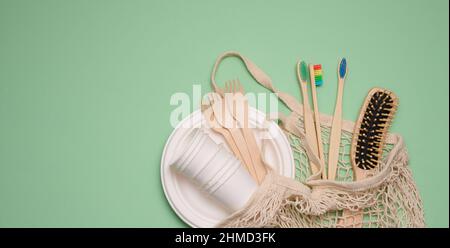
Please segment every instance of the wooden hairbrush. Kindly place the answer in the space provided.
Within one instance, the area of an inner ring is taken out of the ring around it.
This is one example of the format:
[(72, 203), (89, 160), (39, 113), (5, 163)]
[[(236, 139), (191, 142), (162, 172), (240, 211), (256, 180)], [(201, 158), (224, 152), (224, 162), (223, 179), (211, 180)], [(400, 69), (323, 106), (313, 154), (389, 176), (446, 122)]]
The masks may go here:
[[(350, 154), (354, 175), (354, 181), (363, 180), (373, 174), (373, 170), (381, 163), (383, 150), (390, 125), (394, 117), (398, 104), (398, 98), (394, 93), (388, 90), (379, 88), (373, 88), (368, 94), (361, 108), (359, 116), (355, 125)], [(351, 213), (345, 211), (344, 217), (338, 225), (344, 227), (362, 227), (363, 221), (363, 215), (362, 210), (357, 212)]]
[(369, 92), (361, 109), (360, 114), (356, 123), (350, 152), (351, 160), (355, 176), (355, 180), (360, 180), (366, 177), (367, 172), (377, 167), (381, 161), (383, 153), (383, 149), (389, 128), (398, 106), (398, 98), (394, 93), (388, 90), (379, 88), (373, 88)]

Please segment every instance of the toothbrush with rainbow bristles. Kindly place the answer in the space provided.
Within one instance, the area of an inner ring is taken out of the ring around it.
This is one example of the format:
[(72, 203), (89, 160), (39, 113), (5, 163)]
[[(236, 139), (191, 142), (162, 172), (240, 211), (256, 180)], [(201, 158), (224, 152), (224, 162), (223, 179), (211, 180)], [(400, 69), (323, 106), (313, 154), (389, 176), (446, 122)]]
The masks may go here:
[(333, 181), (336, 177), (338, 160), (339, 155), (341, 134), (342, 122), (342, 102), (344, 86), (345, 78), (348, 73), (347, 62), (344, 57), (340, 62), (338, 68), (338, 90), (337, 97), (334, 114), (332, 122), (330, 137), (329, 145), (328, 166), (328, 179)]
[[(318, 150), (318, 156), (320, 160), (323, 164), (325, 163), (323, 149), (323, 145), (321, 136), (320, 115), (317, 98), (316, 86), (321, 86), (323, 83), (322, 68), (320, 64), (315, 65), (309, 65), (310, 79), (312, 96), (313, 104), (314, 116), (315, 128)], [(327, 178), (327, 174), (325, 168), (322, 171), (322, 178), (325, 179)]]

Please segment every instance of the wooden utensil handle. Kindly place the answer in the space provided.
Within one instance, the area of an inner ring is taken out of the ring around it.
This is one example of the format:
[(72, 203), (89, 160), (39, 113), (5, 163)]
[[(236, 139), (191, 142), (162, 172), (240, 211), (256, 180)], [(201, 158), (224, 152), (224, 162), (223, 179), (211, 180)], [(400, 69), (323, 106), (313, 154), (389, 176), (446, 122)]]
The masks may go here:
[[(349, 210), (344, 210), (343, 213), (342, 219), (338, 222), (338, 226), (340, 227), (349, 228), (359, 228), (363, 227), (364, 215), (364, 214), (363, 210), (353, 211), (353, 212)], [(354, 181), (359, 181), (368, 178), (369, 176), (370, 171), (361, 169), (359, 167), (355, 167), (353, 168), (354, 176)]]
[(353, 212), (347, 209), (346, 209), (344, 210), (343, 211), (343, 215), (341, 219), (339, 219), (336, 225), (336, 227), (345, 228), (361, 228), (363, 225), (363, 213), (364, 212), (360, 211)]
[(244, 137), (247, 143), (247, 145), (250, 155), (255, 171), (259, 183), (262, 182), (266, 174), (266, 169), (263, 163), (261, 156), (261, 154), (252, 131), (252, 130), (244, 126), (243, 131)]
[(221, 133), (230, 149), (235, 156), (242, 162), (240, 163), (244, 163), (244, 161), (240, 153), (239, 149), (231, 136), (231, 135), (226, 129), (225, 132)]
[[(314, 66), (310, 64), (310, 76), (311, 90), (313, 103), (314, 115), (314, 123), (316, 136), (318, 152), (318, 156), (323, 165), (325, 163), (324, 161), (323, 144), (321, 135), (320, 114), (318, 106), (317, 94), (316, 89), (314, 71)], [(325, 179), (327, 178), (327, 173), (325, 169), (326, 168), (323, 168), (322, 173), (322, 178)]]
[(242, 121), (243, 123), (243, 131), (244, 137), (247, 143), (247, 147), (248, 147), (256, 174), (259, 182), (263, 181), (267, 172), (261, 156), (262, 156), (260, 150), (258, 146), (253, 132), (250, 127), (249, 116), (249, 105), (247, 100), (244, 96), (240, 97), (241, 103), (240, 105), (243, 109), (244, 116)]
[[(342, 218), (340, 223), (338, 224), (342, 227), (352, 227), (359, 228), (363, 227), (363, 216), (364, 218), (363, 210), (358, 210), (360, 211), (353, 212), (349, 210), (344, 210), (343, 214), (343, 218)], [(355, 181), (359, 181), (368, 178), (368, 175), (369, 171), (361, 169), (357, 167), (355, 168), (354, 169), (354, 179)]]
[(342, 124), (342, 104), (343, 90), (344, 82), (340, 80), (338, 84), (338, 92), (335, 110), (332, 122), (329, 145), (328, 169), (328, 179), (334, 180), (336, 178), (338, 158), (339, 156), (340, 144)]
[(257, 175), (255, 169), (253, 166), (252, 160), (246, 144), (245, 138), (242, 135), (240, 130), (236, 128), (231, 128), (227, 130), (229, 130), (234, 141), (237, 146), (240, 153), (244, 162), (244, 164), (251, 175), (259, 184), (260, 182)]
[[(300, 84), (302, 89), (304, 114), (304, 121), (305, 135), (308, 142), (311, 147), (311, 149), (316, 157), (318, 154), (318, 150), (316, 134), (312, 115), (309, 103), (309, 101), (306, 82), (301, 82)], [(313, 174), (315, 174), (319, 172), (320, 168), (320, 166), (310, 161), (310, 167)]]

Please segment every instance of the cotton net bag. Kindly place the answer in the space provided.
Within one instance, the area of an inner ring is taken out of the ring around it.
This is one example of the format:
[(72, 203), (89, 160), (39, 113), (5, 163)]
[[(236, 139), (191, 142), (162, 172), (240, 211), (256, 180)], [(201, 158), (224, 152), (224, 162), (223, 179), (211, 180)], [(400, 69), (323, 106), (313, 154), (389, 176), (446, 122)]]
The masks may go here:
[[(284, 177), (268, 166), (268, 173), (256, 192), (251, 197), (243, 208), (237, 211), (219, 223), (217, 227), (380, 227), (425, 227), (422, 203), (408, 164), (408, 155), (401, 136), (396, 134), (389, 134), (384, 149), (382, 161), (369, 177), (360, 181), (353, 181), (353, 173), (349, 155), (354, 127), (354, 123), (349, 121), (343, 121), (337, 173), (335, 180), (320, 180), (321, 173), (326, 167), (329, 135), (332, 117), (320, 113), (320, 118), (325, 159), (325, 165), (315, 156), (306, 140), (304, 131), (302, 105), (293, 97), (274, 88), (271, 79), (251, 61), (237, 52), (230, 51), (220, 55), (216, 61), (211, 77), (212, 89), (219, 93), (221, 89), (215, 84), (215, 74), (220, 63), (226, 57), (232, 56), (240, 58), (254, 79), (264, 87), (276, 94), (279, 99), (292, 111), (289, 116), (279, 115), (280, 125), (288, 139), (292, 149), (296, 168), (295, 179)], [(321, 167), (319, 172), (312, 174), (309, 165), (310, 160)], [(363, 217), (352, 218), (357, 215)]]

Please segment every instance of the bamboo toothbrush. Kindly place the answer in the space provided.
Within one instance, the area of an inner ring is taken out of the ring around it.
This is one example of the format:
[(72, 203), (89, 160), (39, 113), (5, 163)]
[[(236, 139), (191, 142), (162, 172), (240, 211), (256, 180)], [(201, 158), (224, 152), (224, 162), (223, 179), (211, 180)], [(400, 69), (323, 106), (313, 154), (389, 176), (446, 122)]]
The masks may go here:
[(333, 180), (336, 178), (337, 168), (340, 146), (341, 133), (342, 121), (342, 101), (344, 86), (345, 78), (348, 72), (347, 63), (346, 59), (344, 57), (340, 62), (338, 68), (338, 90), (337, 97), (334, 114), (332, 122), (330, 137), (329, 145), (328, 166), (328, 179)]
[[(307, 64), (303, 61), (299, 61), (297, 64), (297, 75), (300, 85), (302, 93), (303, 98), (304, 116), (304, 122), (305, 134), (306, 138), (316, 156), (318, 152), (316, 133), (315, 129), (312, 115), (309, 103), (308, 93), (307, 88), (308, 72), (308, 68)], [(312, 174), (317, 174), (320, 170), (320, 166), (312, 163), (310, 159), (310, 165)]]
[[(322, 73), (322, 69), (320, 64), (316, 65), (309, 65), (310, 79), (312, 95), (313, 103), (314, 115), (315, 129), (317, 142), (318, 152), (318, 156), (321, 162), (324, 164), (324, 160), (323, 145), (321, 135), (320, 117), (320, 113), (318, 107), (317, 94), (316, 90), (316, 86), (320, 86), (323, 84)], [(322, 172), (322, 178), (325, 179), (327, 178), (326, 174), (327, 174), (325, 169), (323, 169)]]

